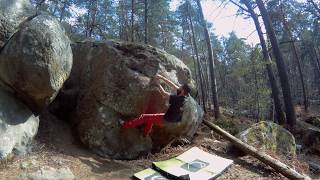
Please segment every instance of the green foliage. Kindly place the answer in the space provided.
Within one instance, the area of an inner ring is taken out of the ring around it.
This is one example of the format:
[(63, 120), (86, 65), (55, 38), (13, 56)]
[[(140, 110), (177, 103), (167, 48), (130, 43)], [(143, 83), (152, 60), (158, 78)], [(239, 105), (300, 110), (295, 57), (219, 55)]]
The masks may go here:
[(220, 96), (220, 100), (224, 107), (228, 107), (236, 111), (236, 113), (243, 115), (249, 115), (258, 119), (267, 117), (268, 108), (270, 107), (270, 92), (265, 71), (265, 64), (262, 58), (261, 50), (259, 46), (253, 47), (248, 46), (244, 41), (236, 36), (235, 33), (230, 33), (229, 38), (223, 39), (223, 57), (221, 63), (219, 63), (219, 75), (218, 80)]

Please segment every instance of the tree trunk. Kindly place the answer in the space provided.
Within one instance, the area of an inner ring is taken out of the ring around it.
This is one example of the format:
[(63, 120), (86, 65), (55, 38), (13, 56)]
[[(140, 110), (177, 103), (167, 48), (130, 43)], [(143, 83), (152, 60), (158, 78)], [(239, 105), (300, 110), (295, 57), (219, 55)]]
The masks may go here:
[(296, 171), (285, 164), (274, 158), (263, 152), (258, 150), (251, 146), (243, 142), (239, 139), (233, 136), (216, 125), (206, 120), (204, 120), (204, 124), (208, 126), (211, 129), (229, 141), (238, 148), (243, 151), (252, 156), (256, 158), (267, 165), (271, 167), (276, 171), (280, 173), (286, 177), (290, 179), (295, 179), (299, 180), (303, 179), (307, 179), (309, 178), (305, 176), (300, 174)]
[(119, 0), (119, 10), (118, 14), (119, 24), (119, 39), (122, 40), (124, 39), (124, 29), (123, 31), (124, 27), (123, 29), (124, 23), (124, 18), (123, 11), (124, 13), (123, 1), (121, 0)]
[(184, 43), (185, 39), (184, 41), (185, 35), (185, 30), (182, 26), (182, 30), (181, 43), (181, 49), (180, 56), (179, 54), (180, 59), (184, 59)]
[(144, 9), (144, 14), (145, 12), (144, 17), (144, 43), (147, 44), (148, 44), (148, 0), (145, 0), (144, 5), (145, 6)]
[[(199, 84), (198, 76), (197, 67), (196, 61), (194, 57), (195, 57), (194, 49), (192, 41), (192, 35), (190, 33), (190, 28), (188, 32), (189, 38), (189, 39), (191, 47), (192, 53), (191, 51), (192, 55), (192, 56), (194, 67), (195, 76), (196, 84), (197, 89), (201, 89), (200, 85)], [(199, 94), (197, 90), (197, 98), (200, 105), (201, 99), (198, 95)]]
[(266, 62), (266, 68), (268, 75), (271, 88), (272, 92), (272, 97), (273, 99), (276, 112), (276, 118), (278, 123), (281, 124), (285, 124), (285, 118), (282, 109), (281, 101), (279, 95), (280, 90), (278, 88), (275, 76), (271, 65), (272, 63), (270, 58), (265, 40), (263, 34), (259, 21), (258, 17), (254, 11), (252, 6), (248, 0), (244, 0), (242, 1), (248, 9), (249, 12), (254, 22), (260, 41), (260, 46), (261, 44), (264, 59)]
[(52, 12), (52, 14), (55, 14), (58, 9), (59, 2), (57, 1), (59, 0), (56, 0), (55, 3), (54, 8)]
[(253, 69), (252, 67), (254, 78), (254, 84), (255, 88), (254, 92), (255, 96), (255, 109), (253, 114), (255, 115), (256, 121), (257, 122), (259, 121), (260, 117), (260, 101), (258, 92), (259, 90), (259, 84), (258, 80), (255, 60), (254, 60), (251, 58), (250, 58), (253, 65)]
[(61, 23), (65, 15), (65, 11), (67, 7), (68, 0), (65, 0), (63, 4), (63, 5), (59, 19), (59, 20)]
[(92, 1), (90, 1), (90, 3), (88, 7), (87, 18), (86, 16), (87, 19), (86, 24), (86, 28), (85, 32), (86, 34), (85, 33), (86, 37), (89, 37), (89, 33), (90, 23), (90, 12), (91, 10), (90, 9)]
[(294, 59), (297, 64), (299, 76), (302, 88), (303, 93), (304, 107), (304, 108), (307, 113), (308, 109), (308, 100), (305, 83), (302, 70), (301, 62), (297, 52), (296, 45), (295, 47), (293, 36), (286, 20), (286, 17), (282, 9), (283, 21), (283, 25), (289, 36), (289, 40), (291, 48), (293, 52), (293, 55)]
[(98, 9), (97, 10), (98, 6), (97, 8), (98, 4), (98, 1), (97, 0), (93, 0), (94, 2), (93, 1), (93, 6), (90, 8), (92, 8), (91, 11), (92, 9), (91, 15), (92, 19), (91, 20), (89, 33), (89, 37), (92, 37), (93, 32), (96, 25), (95, 26), (96, 22), (96, 17)]
[(203, 107), (204, 111), (206, 112), (205, 98), (204, 93), (204, 89), (203, 78), (201, 76), (200, 63), (198, 51), (197, 44), (196, 44), (194, 31), (193, 22), (191, 17), (190, 8), (190, 4), (189, 0), (186, 1), (187, 5), (188, 15), (189, 19), (189, 23), (192, 34), (192, 38), (194, 50), (196, 56), (197, 64), (198, 73), (199, 77), (200, 87), (202, 99)]
[(318, 88), (318, 93), (320, 96), (320, 78), (319, 80), (320, 74), (320, 64), (318, 62), (318, 56), (315, 48), (313, 44), (311, 42), (310, 44), (306, 41), (305, 41), (303, 37), (300, 37), (305, 50), (306, 50), (309, 55), (314, 72), (314, 85), (315, 83), (317, 90)]
[(199, 13), (201, 21), (201, 25), (202, 25), (204, 30), (204, 34), (208, 51), (208, 57), (210, 73), (211, 83), (212, 99), (213, 97), (214, 111), (215, 117), (216, 119), (220, 118), (220, 111), (218, 101), (217, 89), (216, 82), (215, 74), (214, 69), (214, 62), (213, 55), (210, 38), (206, 23), (206, 21), (205, 21), (200, 0), (196, 0), (197, 5), (199, 9)]
[(316, 47), (315, 49), (314, 45), (312, 45), (312, 50), (310, 51), (313, 51), (314, 56), (314, 60), (317, 67), (317, 69), (320, 75), (320, 61), (317, 54)]
[(278, 42), (276, 38), (274, 30), (271, 23), (270, 18), (262, 0), (256, 0), (259, 9), (262, 15), (266, 30), (270, 40), (275, 58), (276, 60), (277, 67), (279, 74), (284, 100), (285, 106), (286, 111), (287, 123), (291, 126), (295, 125), (296, 121), (296, 116), (291, 96), (291, 94), (287, 73), (286, 66), (283, 59), (282, 54), (279, 47)]
[[(312, 45), (312, 51), (311, 49), (312, 53), (311, 51), (310, 56), (312, 56), (312, 58), (315, 64), (315, 65), (314, 69), (315, 68), (317, 73), (316, 76), (316, 82), (318, 86), (317, 85), (318, 89), (318, 93), (320, 96), (320, 77), (319, 79), (320, 75), (320, 66), (319, 57), (318, 57), (316, 49), (314, 45), (312, 43), (311, 47)], [(313, 54), (315, 55), (312, 55)]]
[(133, 0), (131, 2), (131, 42), (134, 42), (134, 20), (135, 6), (135, 1)]

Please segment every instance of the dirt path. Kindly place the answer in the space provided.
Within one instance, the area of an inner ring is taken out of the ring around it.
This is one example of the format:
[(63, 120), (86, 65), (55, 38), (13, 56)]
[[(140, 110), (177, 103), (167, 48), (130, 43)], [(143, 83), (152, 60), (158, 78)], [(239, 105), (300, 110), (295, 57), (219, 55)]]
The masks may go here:
[[(163, 160), (173, 157), (181, 153), (194, 146), (196, 146), (208, 152), (219, 155), (223, 157), (233, 159), (236, 163), (217, 179), (283, 179), (284, 177), (273, 172), (272, 170), (256, 160), (247, 156), (240, 158), (236, 158), (229, 155), (226, 152), (227, 143), (222, 141), (221, 139), (217, 139), (215, 134), (203, 126), (200, 130), (192, 144), (165, 148), (160, 152), (154, 154), (150, 154), (137, 160), (128, 161), (112, 160), (98, 156), (92, 153), (85, 148), (81, 146), (79, 142), (73, 138), (68, 124), (59, 120), (52, 116), (47, 114), (46, 117), (41, 119), (41, 125), (34, 146), (32, 153), (24, 156), (18, 156), (7, 162), (2, 162), (0, 170), (0, 179), (18, 179), (21, 174), (27, 172), (33, 172), (37, 170), (41, 167), (48, 166), (56, 168), (65, 167), (69, 167), (77, 179), (91, 180), (92, 179), (129, 179), (136, 172), (142, 170), (151, 166), (152, 161)], [(21, 167), (23, 163), (32, 164), (25, 168)]]

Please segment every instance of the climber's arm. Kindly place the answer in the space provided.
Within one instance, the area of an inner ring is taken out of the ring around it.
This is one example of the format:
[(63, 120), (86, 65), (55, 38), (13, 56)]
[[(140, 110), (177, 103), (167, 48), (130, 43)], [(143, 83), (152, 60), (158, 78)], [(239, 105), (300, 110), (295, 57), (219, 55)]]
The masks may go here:
[(159, 79), (163, 79), (162, 80), (175, 91), (179, 88), (178, 86), (168, 79), (158, 74), (155, 76)]
[(165, 90), (161, 85), (160, 83), (158, 84), (160, 91), (161, 95), (166, 98), (166, 99), (170, 97), (170, 93)]

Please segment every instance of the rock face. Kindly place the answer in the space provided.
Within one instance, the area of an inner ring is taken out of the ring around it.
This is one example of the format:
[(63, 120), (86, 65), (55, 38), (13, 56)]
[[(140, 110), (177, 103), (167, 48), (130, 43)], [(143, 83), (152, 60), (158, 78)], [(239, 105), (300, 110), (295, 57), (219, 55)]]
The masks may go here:
[(261, 149), (265, 150), (270, 151), (279, 155), (282, 155), (290, 157), (294, 157), (296, 154), (296, 145), (295, 140), (293, 136), (290, 132), (278, 125), (272, 122), (269, 122), (263, 121), (256, 124), (255, 124), (250, 128), (244, 131), (237, 135), (243, 142), (248, 143), (248, 144)]
[[(192, 136), (198, 124), (201, 120), (202, 112), (200, 108), (194, 101), (190, 100), (187, 109), (190, 109), (189, 114), (186, 113), (184, 122), (175, 125), (167, 124), (161, 130), (155, 127), (151, 137), (143, 137), (142, 128), (125, 129), (121, 129), (119, 121), (133, 118), (138, 116), (143, 113), (155, 113), (164, 112), (167, 108), (165, 99), (160, 94), (152, 78), (158, 73), (162, 74), (178, 84), (187, 83), (191, 81), (190, 71), (184, 63), (175, 57), (153, 47), (127, 43), (112, 42), (111, 41), (102, 43), (88, 42), (77, 43), (73, 46), (74, 62), (70, 77), (66, 82), (61, 92), (52, 106), (55, 112), (59, 112), (63, 114), (73, 112), (71, 116), (78, 128), (78, 133), (82, 142), (101, 155), (108, 156), (119, 159), (132, 159), (137, 157), (142, 153), (148, 152), (153, 148), (168, 143), (174, 136), (185, 135)], [(190, 114), (193, 109), (195, 114)], [(190, 127), (195, 124), (194, 128)]]
[(64, 30), (58, 21), (53, 17), (45, 15), (38, 15), (31, 20), (23, 24), (19, 31), (13, 35), (0, 54), (0, 78), (4, 85), (9, 87), (15, 91), (20, 97), (33, 111), (38, 113), (47, 105), (51, 102), (67, 78), (71, 70), (72, 64), (72, 53), (69, 39), (66, 35)]
[(74, 174), (72, 172), (68, 167), (64, 168), (57, 169), (50, 167), (43, 167), (38, 170), (38, 171), (31, 173), (27, 173), (21, 174), (19, 179), (22, 180), (74, 180), (75, 178)]
[(183, 109), (183, 113), (181, 122), (177, 123), (175, 123), (165, 122), (165, 123), (164, 127), (160, 127), (156, 126), (154, 127), (154, 131), (152, 134), (152, 138), (156, 146), (160, 146), (160, 147), (165, 145), (174, 138), (177, 137), (186, 137), (190, 141), (193, 137), (202, 121), (203, 113), (203, 111), (196, 101), (191, 97), (187, 97), (184, 104)]
[(0, 0), (0, 50), (4, 45), (18, 28), (19, 25), (30, 17), (34, 16), (36, 14), (34, 9), (29, 0)]
[(17, 153), (23, 153), (27, 152), (28, 148), (37, 132), (39, 124), (39, 119), (33, 115), (31, 111), (24, 105), (18, 101), (14, 98), (13, 98), (12, 94), (1, 89), (0, 90), (0, 159), (7, 157), (13, 150)]

